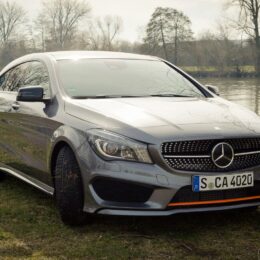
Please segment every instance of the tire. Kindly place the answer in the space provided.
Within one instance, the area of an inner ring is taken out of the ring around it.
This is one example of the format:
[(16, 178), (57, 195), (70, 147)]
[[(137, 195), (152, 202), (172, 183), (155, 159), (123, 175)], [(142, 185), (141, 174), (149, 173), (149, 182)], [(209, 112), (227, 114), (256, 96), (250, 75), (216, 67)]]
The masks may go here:
[(0, 182), (4, 181), (6, 177), (6, 174), (5, 173), (0, 171)]
[(77, 161), (73, 152), (67, 145), (61, 148), (58, 154), (55, 167), (55, 176), (54, 180), (55, 186), (55, 193), (56, 203), (60, 213), (61, 218), (64, 223), (68, 225), (81, 225), (85, 224), (87, 219), (87, 215), (83, 211), (84, 195), (83, 191), (83, 187), (80, 170)]
[(258, 208), (258, 206), (250, 206), (252, 207), (248, 207), (235, 209), (233, 211), (238, 213), (245, 214), (257, 212)]
[(243, 212), (254, 212), (258, 210), (258, 206), (253, 206), (251, 207), (247, 207), (242, 209)]

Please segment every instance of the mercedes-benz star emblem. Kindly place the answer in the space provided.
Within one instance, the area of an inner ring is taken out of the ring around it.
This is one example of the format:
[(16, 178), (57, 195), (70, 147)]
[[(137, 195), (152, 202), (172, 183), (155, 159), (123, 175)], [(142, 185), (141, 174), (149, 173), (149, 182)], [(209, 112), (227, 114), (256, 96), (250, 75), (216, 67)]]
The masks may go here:
[(226, 168), (231, 165), (234, 159), (234, 151), (231, 145), (223, 142), (224, 143), (220, 143), (215, 146), (212, 151), (212, 160), (215, 165), (219, 168)]

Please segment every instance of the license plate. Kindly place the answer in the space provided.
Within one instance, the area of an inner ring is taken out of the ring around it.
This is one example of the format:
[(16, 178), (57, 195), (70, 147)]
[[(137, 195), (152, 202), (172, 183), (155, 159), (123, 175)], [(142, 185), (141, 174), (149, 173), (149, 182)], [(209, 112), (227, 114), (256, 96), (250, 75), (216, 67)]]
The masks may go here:
[(202, 175), (198, 176), (194, 176), (192, 177), (192, 181), (193, 191), (196, 192), (214, 190), (221, 190), (234, 189), (250, 187), (254, 186), (254, 173), (252, 172), (243, 172), (245, 173), (231, 174), (227, 175), (205, 176)]

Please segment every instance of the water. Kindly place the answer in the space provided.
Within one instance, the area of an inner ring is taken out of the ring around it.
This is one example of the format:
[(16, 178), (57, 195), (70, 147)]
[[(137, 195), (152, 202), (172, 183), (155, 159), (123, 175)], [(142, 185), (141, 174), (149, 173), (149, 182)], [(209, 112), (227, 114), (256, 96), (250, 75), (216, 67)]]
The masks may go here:
[(237, 103), (246, 107), (252, 110), (260, 115), (260, 79), (240, 79), (220, 78), (204, 78), (198, 80), (204, 84), (213, 85), (219, 87), (220, 92), (220, 96), (233, 102)]

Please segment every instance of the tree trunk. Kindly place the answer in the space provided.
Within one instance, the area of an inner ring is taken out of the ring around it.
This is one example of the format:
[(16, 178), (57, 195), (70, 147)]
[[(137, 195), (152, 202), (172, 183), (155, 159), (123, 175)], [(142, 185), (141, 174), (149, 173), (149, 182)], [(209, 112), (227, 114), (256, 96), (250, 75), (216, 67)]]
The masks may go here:
[(260, 8), (258, 2), (258, 0), (255, 0), (255, 3), (253, 0), (252, 7), (252, 12), (253, 20), (255, 35), (256, 54), (256, 60), (255, 67), (256, 75), (259, 76), (260, 76), (260, 40), (259, 23), (259, 14)]
[(177, 26), (175, 26), (175, 30), (174, 45), (174, 62), (176, 66), (178, 63), (178, 30)]
[(160, 27), (162, 40), (163, 46), (164, 51), (165, 59), (168, 60), (168, 56), (166, 44), (165, 39), (163, 28), (162, 20), (160, 20)]
[(174, 62), (176, 66), (178, 63), (178, 44), (176, 36), (175, 38), (175, 42), (174, 46), (175, 44), (174, 49)]
[(259, 36), (257, 40), (256, 38), (256, 63), (255, 67), (256, 75), (259, 76), (260, 76), (260, 38)]
[(258, 20), (258, 16), (259, 12), (258, 14), (259, 8), (258, 10), (254, 20), (255, 30), (255, 37), (256, 53), (256, 60), (255, 67), (256, 75), (259, 76), (260, 76), (260, 40), (259, 29)]

